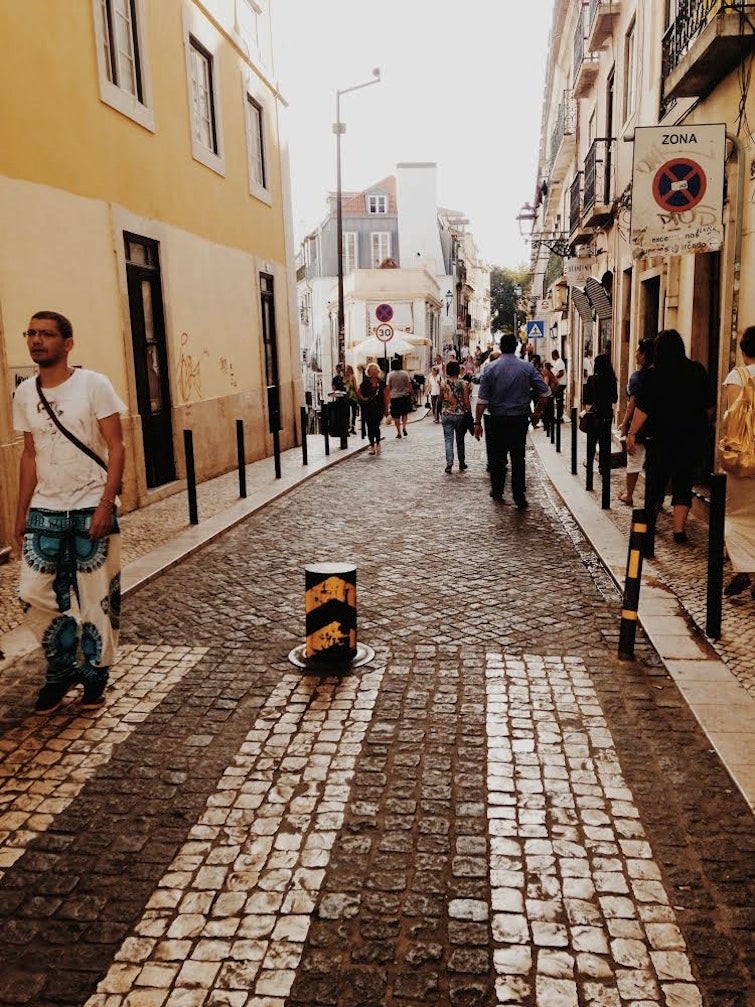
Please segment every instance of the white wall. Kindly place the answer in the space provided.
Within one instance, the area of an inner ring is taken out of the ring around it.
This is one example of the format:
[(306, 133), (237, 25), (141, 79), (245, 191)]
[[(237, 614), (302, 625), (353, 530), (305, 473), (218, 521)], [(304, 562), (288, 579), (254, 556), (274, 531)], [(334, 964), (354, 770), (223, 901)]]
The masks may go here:
[(400, 267), (409, 269), (424, 266), (434, 275), (441, 275), (445, 273), (438, 223), (437, 194), (437, 164), (428, 162), (416, 163), (400, 163), (396, 165)]

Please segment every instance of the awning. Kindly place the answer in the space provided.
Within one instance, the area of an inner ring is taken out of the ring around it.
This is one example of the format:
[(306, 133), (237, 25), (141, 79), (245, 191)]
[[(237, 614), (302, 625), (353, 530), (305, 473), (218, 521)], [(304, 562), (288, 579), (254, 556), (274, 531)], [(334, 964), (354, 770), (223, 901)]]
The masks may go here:
[(587, 323), (591, 323), (593, 318), (593, 311), (592, 304), (585, 292), (585, 290), (579, 287), (572, 287), (571, 293), (572, 299), (583, 322)]
[(611, 320), (612, 316), (612, 308), (611, 299), (606, 289), (600, 281), (591, 277), (585, 281), (585, 293), (587, 298), (601, 320)]

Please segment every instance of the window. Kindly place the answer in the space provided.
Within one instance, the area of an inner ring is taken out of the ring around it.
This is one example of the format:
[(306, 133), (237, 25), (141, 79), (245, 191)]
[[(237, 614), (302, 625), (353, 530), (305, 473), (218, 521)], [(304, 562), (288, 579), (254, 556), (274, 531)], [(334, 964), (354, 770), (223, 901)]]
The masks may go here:
[(625, 37), (624, 44), (624, 117), (625, 121), (629, 119), (635, 110), (636, 46), (636, 39), (635, 22), (633, 21)]
[(250, 194), (268, 204), (272, 203), (269, 185), (266, 151), (265, 115), (263, 104), (249, 93), (246, 89), (249, 85), (248, 80), (245, 86), (245, 103), (248, 161), (249, 185)]
[(357, 268), (358, 260), (358, 237), (357, 232), (343, 232), (343, 270), (344, 274), (351, 272)]
[(386, 195), (369, 195), (367, 198), (367, 210), (369, 214), (386, 214), (388, 211), (388, 200)]
[(218, 153), (213, 86), (213, 60), (211, 54), (194, 38), (190, 36), (191, 98), (191, 108), (192, 130), (195, 141), (214, 154)]
[(186, 62), (188, 107), (192, 154), (196, 160), (221, 175), (225, 174), (219, 79), (216, 59), (221, 43), (221, 38), (215, 29), (202, 15), (195, 5), (183, 5), (184, 45)]
[(93, 0), (94, 23), (97, 49), (98, 72), (101, 100), (154, 132), (154, 117), (151, 108), (150, 82), (148, 72), (147, 45), (144, 31), (145, 19), (142, 9), (143, 0)]
[(389, 232), (375, 232), (371, 234), (371, 263), (373, 268), (378, 268), (384, 260), (391, 256), (391, 236)]

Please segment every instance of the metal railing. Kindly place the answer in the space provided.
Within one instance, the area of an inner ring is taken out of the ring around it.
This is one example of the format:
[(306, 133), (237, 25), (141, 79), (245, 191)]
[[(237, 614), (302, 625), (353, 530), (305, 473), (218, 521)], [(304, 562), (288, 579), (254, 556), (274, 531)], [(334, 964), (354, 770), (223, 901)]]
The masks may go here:
[(550, 156), (550, 168), (552, 169), (564, 139), (568, 135), (574, 135), (576, 130), (577, 102), (570, 90), (565, 90), (563, 99), (560, 104), (551, 136)]
[(603, 206), (610, 204), (613, 198), (612, 172), (615, 139), (610, 138), (597, 138), (593, 142), (585, 159), (584, 166), (583, 211), (585, 212), (595, 205)]
[(579, 228), (582, 210), (582, 186), (583, 172), (577, 172), (570, 186), (569, 195), (569, 222), (570, 234), (572, 234)]
[(575, 32), (574, 41), (572, 73), (572, 84), (576, 84), (577, 78), (583, 63), (588, 62), (597, 65), (598, 57), (594, 54), (588, 52), (587, 46), (586, 15), (589, 11), (588, 5), (583, 3), (579, 15)]
[(667, 78), (676, 67), (698, 36), (717, 14), (729, 10), (744, 14), (749, 11), (751, 19), (755, 11), (755, 4), (742, 2), (738, 0), (677, 0), (677, 16), (662, 38), (662, 78)]

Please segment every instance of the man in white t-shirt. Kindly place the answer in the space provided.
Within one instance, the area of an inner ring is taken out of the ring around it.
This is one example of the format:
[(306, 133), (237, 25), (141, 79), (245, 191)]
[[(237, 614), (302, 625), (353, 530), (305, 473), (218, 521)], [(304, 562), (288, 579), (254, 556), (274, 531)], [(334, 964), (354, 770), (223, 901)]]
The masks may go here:
[(566, 366), (557, 349), (554, 349), (551, 354), (552, 360), (552, 372), (558, 381), (558, 385), (553, 390), (554, 403), (557, 420), (562, 420), (564, 409), (564, 399), (567, 382)]
[[(19, 384), (13, 400), (13, 426), (25, 436), (20, 467), (19, 496), (15, 531), (22, 553), (19, 593), (30, 627), (40, 640), (47, 662), (46, 681), (37, 698), (35, 712), (50, 713), (59, 708), (70, 687), (83, 684), (82, 708), (95, 710), (103, 704), (109, 668), (115, 658), (120, 620), (120, 537), (116, 511), (125, 458), (120, 416), (126, 409), (107, 378), (95, 372), (71, 367), (67, 359), (73, 347), (73, 330), (69, 320), (55, 311), (36, 312), (24, 336), (39, 374)], [(84, 663), (76, 662), (79, 643)], [(79, 618), (72, 608), (76, 597)]]

